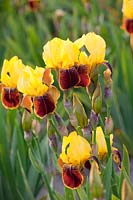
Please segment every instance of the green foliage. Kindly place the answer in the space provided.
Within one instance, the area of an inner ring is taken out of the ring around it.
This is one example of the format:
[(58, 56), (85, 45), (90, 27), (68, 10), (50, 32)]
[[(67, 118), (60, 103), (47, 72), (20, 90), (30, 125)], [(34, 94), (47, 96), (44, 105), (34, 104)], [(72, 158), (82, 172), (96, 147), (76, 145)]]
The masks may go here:
[[(43, 45), (50, 39), (55, 36), (60, 37), (64, 39), (69, 38), (73, 40), (77, 39), (81, 35), (90, 31), (94, 31), (100, 34), (105, 40), (107, 44), (107, 57), (113, 68), (113, 104), (111, 112), (115, 125), (115, 130), (114, 132), (119, 144), (126, 144), (128, 151), (124, 145), (122, 167), (119, 177), (112, 169), (112, 157), (109, 158), (106, 167), (103, 171), (102, 176), (102, 181), (105, 188), (105, 196), (106, 200), (117, 200), (121, 198), (121, 193), (123, 181), (125, 178), (131, 187), (130, 174), (130, 166), (128, 152), (133, 155), (132, 135), (133, 125), (132, 121), (133, 105), (133, 94), (132, 87), (133, 83), (132, 72), (132, 68), (133, 60), (132, 51), (129, 44), (129, 36), (120, 29), (122, 16), (121, 15), (121, 3), (119, 0), (115, 1), (106, 1), (101, 5), (99, 0), (91, 0), (91, 9), (85, 9), (83, 2), (79, 0), (70, 1), (54, 0), (41, 0), (39, 9), (36, 12), (29, 8), (26, 0), (20, 1), (0, 0), (0, 23), (1, 27), (0, 36), (0, 65), (1, 67), (4, 59), (16, 55), (22, 59), (24, 63), (33, 66), (46, 66), (42, 59), (42, 55)], [(21, 125), (21, 110), (17, 111), (6, 111), (0, 104), (0, 194), (0, 199), (4, 200), (8, 199), (13, 200), (31, 200), (36, 198), (44, 184), (48, 191), (51, 198), (59, 200), (63, 199), (70, 200), (77, 198), (85, 200), (92, 198), (89, 190), (88, 177), (85, 185), (77, 190), (77, 192), (65, 188), (64, 196), (52, 188), (52, 180), (55, 176), (47, 169), (52, 168), (50, 158), (53, 157), (53, 163), (57, 165), (57, 158), (49, 148), (48, 143), (48, 139), (46, 135), (46, 128), (44, 128), (40, 141), (40, 146), (43, 157), (42, 163), (38, 167), (38, 161), (39, 151), (36, 141), (32, 141), (32, 151), (28, 146), (24, 140), (23, 131)], [(83, 89), (78, 89), (74, 91), (76, 94), (74, 103), (77, 101), (80, 106), (79, 114), (77, 113), (81, 127), (87, 124), (86, 116), (89, 116), (91, 108), (91, 101), (86, 93)], [(65, 124), (68, 125), (68, 114), (64, 111), (62, 102), (60, 102), (57, 110), (65, 120)], [(105, 118), (105, 106), (101, 115), (101, 120)], [(60, 16), (58, 16), (57, 9), (61, 9), (64, 13)], [(42, 166), (46, 169), (45, 174), (41, 174)], [(112, 178), (117, 185), (117, 188), (112, 185)], [(84, 114), (84, 119), (79, 115), (80, 111)], [(57, 134), (59, 135), (58, 128), (54, 127)], [(53, 127), (55, 123), (50, 119)], [(68, 129), (71, 129), (70, 124)], [(42, 182), (43, 178), (45, 183)], [(48, 193), (44, 198), (48, 196)]]

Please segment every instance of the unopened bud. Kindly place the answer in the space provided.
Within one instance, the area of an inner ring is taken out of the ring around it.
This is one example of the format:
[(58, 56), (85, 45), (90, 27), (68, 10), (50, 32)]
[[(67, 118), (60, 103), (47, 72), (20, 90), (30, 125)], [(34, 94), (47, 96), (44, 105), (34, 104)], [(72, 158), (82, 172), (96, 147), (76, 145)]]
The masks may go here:
[(110, 69), (106, 69), (104, 72), (104, 80), (108, 82), (111, 78), (112, 74)]
[(77, 119), (73, 113), (69, 115), (70, 121), (72, 126), (76, 128), (78, 126), (78, 122)]
[(53, 134), (49, 136), (49, 145), (52, 150), (56, 152), (57, 152), (57, 147), (58, 147), (57, 143), (57, 139), (55, 134)]
[(23, 129), (25, 132), (29, 132), (31, 129), (32, 121), (32, 117), (31, 113), (30, 113), (26, 110), (24, 110), (22, 118), (22, 125)]
[(24, 138), (26, 142), (30, 142), (32, 139), (32, 132), (30, 131), (26, 132), (25, 130), (24, 133)]
[(64, 100), (63, 98), (64, 102), (64, 107), (66, 111), (68, 114), (72, 113), (73, 108), (72, 103), (72, 102), (69, 97), (65, 94), (64, 95)]
[(106, 104), (110, 105), (112, 100), (112, 88), (108, 87), (105, 87), (104, 90), (104, 96), (106, 103)]
[(92, 135), (92, 128), (90, 124), (90, 122), (86, 127), (82, 129), (83, 136), (88, 139), (90, 139)]
[(90, 117), (90, 124), (93, 130), (94, 129), (97, 127), (99, 121), (98, 114), (93, 110), (91, 110)]
[(98, 113), (101, 111), (102, 105), (102, 92), (101, 87), (99, 82), (98, 81), (97, 86), (93, 94), (92, 99), (92, 107), (95, 112)]
[(58, 125), (57, 126), (58, 129), (62, 136), (64, 136), (68, 135), (68, 131), (66, 126), (63, 120), (59, 114), (55, 113), (55, 118)]
[(105, 133), (108, 134), (112, 133), (114, 126), (114, 125), (111, 115), (110, 117), (106, 117), (105, 120)]
[(32, 121), (32, 130), (34, 135), (39, 135), (39, 134), (41, 130), (41, 125), (39, 121), (35, 119)]
[(61, 9), (57, 9), (55, 12), (55, 17), (58, 21), (59, 20), (60, 23), (61, 18), (64, 17), (65, 13), (65, 11)]
[(77, 119), (78, 123), (78, 125), (82, 128), (86, 127), (88, 122), (88, 119), (83, 106), (81, 102), (75, 93), (73, 96), (73, 112)]
[(100, 175), (99, 176), (99, 171), (97, 166), (95, 162), (96, 161), (93, 161), (91, 166), (90, 175), (90, 180), (89, 178), (90, 182), (90, 189), (93, 199), (101, 199), (103, 198), (104, 190)]
[(133, 198), (133, 192), (131, 188), (131, 187), (126, 179), (123, 180), (121, 195), (121, 200), (132, 200)]
[(50, 148), (54, 151), (57, 152), (58, 144), (57, 143), (57, 139), (55, 134), (55, 130), (53, 126), (51, 126), (50, 122), (47, 118), (47, 130), (49, 141)]

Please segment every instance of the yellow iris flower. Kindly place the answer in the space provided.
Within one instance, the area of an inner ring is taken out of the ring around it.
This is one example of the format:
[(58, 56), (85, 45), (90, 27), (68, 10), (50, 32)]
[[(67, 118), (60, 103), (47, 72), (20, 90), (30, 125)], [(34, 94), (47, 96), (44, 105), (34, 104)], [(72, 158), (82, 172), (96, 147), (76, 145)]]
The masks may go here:
[(21, 60), (20, 58), (19, 60), (17, 56), (15, 56), (13, 57), (8, 61), (9, 60), (4, 60), (4, 61), (1, 73), (1, 80), (2, 84), (6, 86), (7, 87), (11, 88), (15, 88), (17, 87), (17, 83), (18, 79), (21, 74), (21, 73), (25, 66), (24, 65)]
[[(44, 70), (45, 72), (44, 68), (38, 67), (37, 67), (34, 69), (30, 68), (32, 67), (26, 66), (22, 72), (20, 77), (19, 77), (17, 86), (19, 91), (23, 93), (24, 95), (35, 96), (41, 96), (45, 94), (43, 93), (46, 93), (49, 87), (45, 84), (44, 85), (42, 78), (43, 78)], [(53, 78), (51, 74), (52, 80), (52, 84), (53, 82)]]
[(79, 53), (80, 53), (78, 48), (77, 45), (76, 45), (68, 39), (67, 40), (63, 40), (59, 38), (55, 38), (45, 44), (43, 48), (43, 58), (45, 62), (47, 68), (53, 68), (64, 69), (68, 69), (72, 67), (77, 63), (78, 63), (78, 59)]
[(62, 163), (69, 164), (74, 166), (83, 165), (91, 156), (91, 147), (89, 143), (86, 139), (79, 135), (77, 135), (76, 131), (74, 131), (70, 133), (68, 137), (66, 136), (63, 137), (62, 152), (60, 155), (60, 159), (64, 162)]
[(103, 38), (100, 36), (92, 32), (91, 32), (87, 34), (82, 36), (82, 37), (75, 41), (75, 43), (78, 47), (80, 49), (84, 46), (85, 46), (89, 54), (89, 56), (86, 56), (88, 55), (82, 52), (81, 53), (79, 59), (79, 61), (80, 63), (85, 65), (86, 63), (91, 69), (93, 66), (97, 66), (95, 65), (100, 64), (104, 62), (106, 46), (106, 44)]
[(123, 15), (127, 18), (132, 19), (133, 17), (133, 0), (123, 0), (123, 5), (122, 9)]

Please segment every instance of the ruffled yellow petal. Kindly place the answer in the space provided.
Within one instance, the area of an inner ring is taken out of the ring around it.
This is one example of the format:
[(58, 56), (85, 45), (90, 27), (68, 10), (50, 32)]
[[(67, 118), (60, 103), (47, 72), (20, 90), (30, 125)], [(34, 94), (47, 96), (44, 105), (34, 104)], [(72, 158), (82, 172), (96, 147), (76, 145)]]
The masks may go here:
[(1, 82), (6, 86), (11, 88), (15, 88), (17, 87), (17, 83), (18, 79), (21, 74), (21, 72), (24, 68), (25, 67), (23, 63), (21, 62), (23, 61), (17, 58), (19, 57), (15, 56), (13, 57), (8, 61), (9, 60), (4, 60), (3, 67), (2, 65), (1, 78)]
[(133, 18), (133, 0), (123, 0), (123, 4), (122, 11), (125, 17), (129, 18)]
[[(87, 34), (82, 36), (81, 38), (75, 41), (75, 44), (81, 49), (84, 45), (88, 51), (88, 52), (90, 55), (88, 57), (88, 61), (85, 56), (85, 54), (83, 57), (83, 54), (80, 54), (79, 61), (80, 64), (82, 64), (82, 62), (85, 62), (85, 59), (87, 63), (83, 63), (86, 64), (88, 64), (90, 68), (91, 68), (103, 62), (104, 62), (106, 46), (104, 39), (100, 36), (95, 34), (96, 33), (91, 32)], [(83, 58), (84, 56), (84, 60)]]
[(47, 68), (52, 68), (67, 69), (74, 66), (78, 61), (79, 51), (78, 47), (72, 42), (68, 39), (67, 40), (63, 40), (59, 38), (55, 38), (45, 44), (43, 48), (43, 58)]
[(82, 137), (79, 135), (74, 131), (70, 133), (68, 137), (65, 136), (63, 137), (62, 152), (60, 155), (61, 160), (65, 163), (68, 164), (77, 165), (81, 165), (83, 164), (90, 158), (91, 154), (91, 149), (90, 145), (87, 140)]
[(40, 96), (44, 95), (45, 91), (46, 93), (49, 87), (43, 83), (42, 78), (43, 78), (43, 74), (45, 69), (40, 67), (36, 67), (35, 69), (30, 68), (32, 67), (26, 66), (24, 70), (22, 72), (20, 78), (19, 76), (17, 87), (19, 91), (26, 95), (33, 96)]

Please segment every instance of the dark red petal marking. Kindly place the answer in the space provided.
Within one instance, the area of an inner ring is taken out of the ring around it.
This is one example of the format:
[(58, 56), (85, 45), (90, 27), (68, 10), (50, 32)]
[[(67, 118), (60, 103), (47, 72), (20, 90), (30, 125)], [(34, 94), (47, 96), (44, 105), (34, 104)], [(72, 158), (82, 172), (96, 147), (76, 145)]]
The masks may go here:
[(21, 107), (23, 107), (24, 108), (30, 112), (32, 112), (32, 108), (33, 104), (32, 100), (30, 96), (25, 96), (22, 98)]
[(80, 77), (80, 81), (77, 86), (80, 86), (85, 87), (89, 85), (90, 83), (90, 79), (88, 74), (88, 70), (87, 66), (81, 66), (77, 67), (77, 70)]
[(89, 171), (91, 168), (91, 164), (89, 160), (87, 160), (84, 165), (86, 169), (87, 168)]
[(28, 0), (28, 4), (30, 8), (34, 11), (36, 11), (38, 9), (39, 5), (39, 0)]
[(133, 33), (133, 19), (127, 19), (125, 22), (125, 27), (128, 33), (131, 34)]
[(60, 70), (59, 73), (59, 79), (60, 87), (65, 90), (66, 89), (68, 89), (78, 84), (80, 80), (79, 74), (78, 73), (75, 67), (72, 68), (64, 70)]
[(79, 187), (83, 182), (83, 176), (79, 170), (79, 169), (71, 167), (72, 166), (68, 167), (67, 168), (64, 164), (63, 168), (62, 177), (63, 182), (65, 186), (71, 189), (75, 189)]
[(55, 103), (52, 97), (47, 93), (43, 96), (34, 97), (33, 101), (34, 109), (35, 114), (39, 117), (42, 118), (47, 114), (52, 113), (54, 111), (55, 107)]
[(1, 97), (2, 103), (5, 108), (10, 109), (14, 109), (18, 107), (20, 102), (20, 95), (17, 89), (15, 88), (10, 88), (4, 87), (2, 88)]

